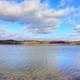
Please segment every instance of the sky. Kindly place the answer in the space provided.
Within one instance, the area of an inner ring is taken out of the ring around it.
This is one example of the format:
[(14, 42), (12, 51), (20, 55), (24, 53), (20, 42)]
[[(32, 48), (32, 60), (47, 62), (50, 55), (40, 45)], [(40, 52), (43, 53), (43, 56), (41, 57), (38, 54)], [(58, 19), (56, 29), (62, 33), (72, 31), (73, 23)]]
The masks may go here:
[(9, 39), (18, 40), (71, 40), (75, 41), (76, 40), (80, 40), (80, 0), (0, 0), (0, 40), (7, 40), (5, 39), (11, 40)]

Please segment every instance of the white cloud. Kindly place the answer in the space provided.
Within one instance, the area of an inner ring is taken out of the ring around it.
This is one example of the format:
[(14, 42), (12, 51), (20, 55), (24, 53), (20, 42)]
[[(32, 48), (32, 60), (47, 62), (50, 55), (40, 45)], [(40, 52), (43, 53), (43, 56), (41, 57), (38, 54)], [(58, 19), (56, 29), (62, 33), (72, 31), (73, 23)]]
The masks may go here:
[(0, 28), (0, 40), (37, 40), (41, 38), (39, 36), (31, 35), (23, 35), (17, 32), (8, 32), (4, 29)]
[(70, 33), (65, 36), (61, 38), (61, 40), (72, 41), (80, 41), (80, 33), (75, 32), (71, 32), (73, 33)]
[(43, 10), (43, 14), (44, 16), (57, 17), (63, 17), (69, 15), (73, 10), (74, 12), (74, 7), (66, 7), (68, 8), (57, 10), (49, 10), (44, 12)]
[(63, 37), (67, 40), (70, 40), (75, 41), (76, 40), (80, 40), (80, 24), (75, 24), (73, 28), (74, 30), (74, 31)]
[(80, 29), (80, 24), (79, 24), (75, 27), (78, 29)]
[[(72, 7), (68, 7), (63, 9), (55, 10), (57, 9), (52, 9), (48, 7), (48, 4), (42, 4), (38, 1), (40, 0), (31, 0), (25, 1), (19, 4), (15, 3), (11, 3), (4, 0), (4, 1), (1, 0), (0, 3), (0, 18), (1, 20), (12, 21), (18, 21), (22, 22), (21, 21), (25, 23), (26, 25), (26, 30), (27, 30), (34, 33), (48, 33), (53, 32), (56, 26), (57, 25), (58, 25), (61, 19), (61, 17), (63, 17), (67, 16), (73, 12), (74, 10), (74, 8)], [(28, 25), (30, 26), (27, 26)]]
[(75, 30), (80, 30), (80, 24), (78, 24), (75, 26)]

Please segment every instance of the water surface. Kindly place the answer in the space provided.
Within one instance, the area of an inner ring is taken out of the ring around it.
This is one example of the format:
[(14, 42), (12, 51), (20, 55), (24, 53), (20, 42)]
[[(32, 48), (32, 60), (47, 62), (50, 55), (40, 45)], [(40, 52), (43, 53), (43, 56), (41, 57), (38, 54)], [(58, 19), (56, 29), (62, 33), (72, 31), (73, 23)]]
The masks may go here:
[(41, 71), (41, 70), (46, 73), (48, 72), (53, 74), (57, 74), (61, 73), (61, 74), (63, 73), (67, 75), (67, 74), (73, 76), (80, 76), (80, 46), (52, 46), (54, 45), (49, 46), (41, 45), (31, 46), (15, 45), (0, 45), (0, 72), (12, 72), (10, 73), (18, 72), (29, 72), (31, 71), (36, 73), (37, 72)]

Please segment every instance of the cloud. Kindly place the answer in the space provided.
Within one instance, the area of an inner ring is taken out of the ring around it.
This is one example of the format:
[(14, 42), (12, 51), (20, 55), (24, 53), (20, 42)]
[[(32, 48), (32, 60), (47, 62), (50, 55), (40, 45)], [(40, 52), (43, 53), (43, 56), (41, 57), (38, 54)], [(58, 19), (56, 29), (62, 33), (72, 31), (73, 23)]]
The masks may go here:
[(59, 24), (61, 19), (66, 16), (67, 16), (73, 12), (74, 10), (74, 8), (73, 7), (69, 7), (63, 8), (58, 10), (54, 9), (48, 7), (48, 4), (42, 3), (41, 4), (39, 0), (28, 0), (18, 4), (16, 3), (11, 3), (7, 1), (3, 0), (3, 1), (1, 0), (0, 3), (0, 18), (1, 20), (10, 21), (15, 21), (24, 22), (22, 23), (26, 24), (26, 30), (30, 32), (37, 33), (49, 33), (55, 31), (56, 28), (55, 27)]
[(4, 40), (9, 39), (17, 39), (19, 36), (19, 34), (10, 32), (5, 31), (4, 29), (0, 29), (0, 40), (2, 40), (6, 39)]
[(0, 40), (4, 40), (9, 39), (7, 40), (12, 39), (17, 40), (21, 38), (21, 40), (23, 36), (21, 34), (14, 32), (7, 32), (5, 29), (1, 28), (0, 29)]
[(75, 24), (73, 28), (74, 30), (74, 31), (63, 37), (65, 38), (63, 39), (75, 41), (76, 40), (80, 40), (80, 24)]
[(75, 25), (74, 29), (76, 32), (76, 33), (80, 34), (80, 24), (76, 24), (78, 25)]
[(0, 28), (0, 40), (37, 40), (41, 38), (39, 36), (31, 35), (23, 35), (17, 32), (8, 32), (4, 29)]
[(75, 40), (80, 40), (80, 33), (75, 32), (71, 34), (68, 36), (68, 40), (69, 39), (74, 41)]
[(61, 38), (61, 40), (72, 41), (80, 41), (80, 33), (75, 32), (71, 32), (73, 33), (70, 33), (65, 36)]
[(77, 24), (75, 27), (76, 30), (80, 30), (80, 24)]

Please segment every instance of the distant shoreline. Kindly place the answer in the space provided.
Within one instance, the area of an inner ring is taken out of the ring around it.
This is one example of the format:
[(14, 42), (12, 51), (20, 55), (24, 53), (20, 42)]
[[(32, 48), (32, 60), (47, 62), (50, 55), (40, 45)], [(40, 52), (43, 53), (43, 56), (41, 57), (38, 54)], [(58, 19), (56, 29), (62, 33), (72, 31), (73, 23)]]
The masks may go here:
[(9, 45), (80, 45), (80, 41), (38, 41), (34, 40), (22, 41), (10, 40), (0, 40), (0, 44), (2, 44), (6, 45), (4, 44)]

